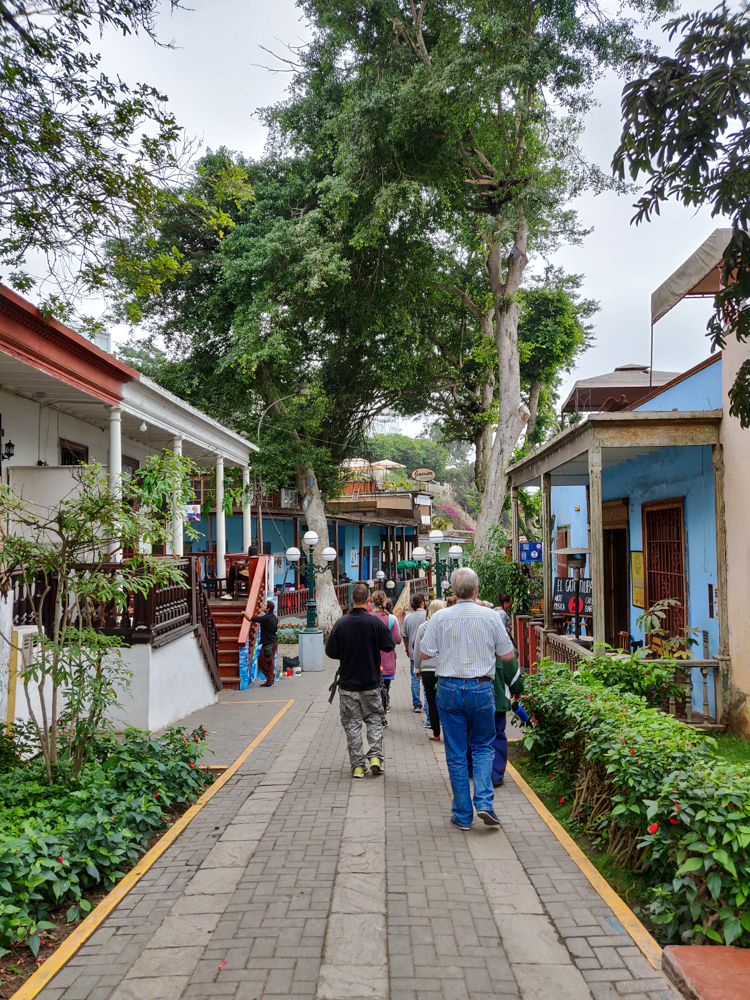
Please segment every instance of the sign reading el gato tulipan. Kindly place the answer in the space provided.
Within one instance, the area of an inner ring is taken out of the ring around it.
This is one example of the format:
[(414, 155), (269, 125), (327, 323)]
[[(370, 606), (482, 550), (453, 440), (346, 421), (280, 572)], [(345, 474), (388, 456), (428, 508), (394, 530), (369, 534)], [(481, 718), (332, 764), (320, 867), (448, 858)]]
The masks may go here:
[[(575, 614), (575, 598), (576, 582), (574, 578), (556, 577), (554, 581), (553, 604), (553, 614)], [(593, 615), (593, 605), (591, 579), (580, 579), (579, 584), (579, 615), (589, 616)]]
[(433, 481), (436, 477), (435, 471), (425, 467), (420, 467), (413, 470), (410, 474), (411, 479), (418, 482), (428, 482)]

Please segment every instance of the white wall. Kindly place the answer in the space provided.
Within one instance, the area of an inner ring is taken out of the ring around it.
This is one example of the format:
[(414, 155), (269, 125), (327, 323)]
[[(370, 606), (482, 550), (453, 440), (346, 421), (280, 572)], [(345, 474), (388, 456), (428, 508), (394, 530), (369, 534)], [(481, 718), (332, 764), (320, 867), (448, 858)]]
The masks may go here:
[[(3, 471), (17, 467), (36, 467), (39, 461), (51, 466), (59, 466), (59, 442), (61, 438), (86, 446), (89, 450), (89, 459), (97, 462), (106, 468), (109, 461), (109, 432), (83, 420), (32, 400), (17, 396), (0, 389), (0, 406), (5, 434), (5, 442), (12, 440), (15, 447), (15, 457), (9, 462), (3, 462)], [(123, 436), (122, 441), (122, 456), (135, 459), (142, 465), (151, 451), (145, 447)]]
[[(121, 665), (133, 673), (129, 686), (119, 692), (118, 700), (123, 708), (111, 712), (110, 717), (117, 731), (122, 731), (129, 726), (146, 731), (154, 731), (177, 723), (187, 715), (217, 702), (218, 698), (202, 653), (197, 635), (191, 632), (157, 649), (153, 649), (145, 643), (122, 648)], [(18, 723), (30, 719), (23, 684), (18, 680), (15, 703), (15, 719)], [(7, 661), (5, 671), (4, 695), (0, 694), (0, 721), (6, 721), (7, 695)], [(30, 691), (33, 708), (39, 718), (40, 703), (36, 686), (31, 684)], [(59, 694), (58, 714), (65, 704)], [(44, 701), (49, 705), (49, 690)]]
[(149, 729), (153, 730), (174, 724), (191, 713), (217, 702), (218, 698), (196, 634), (192, 632), (151, 652)]
[(118, 731), (130, 726), (151, 731), (175, 724), (188, 715), (209, 705), (216, 703), (218, 699), (196, 635), (192, 632), (154, 650), (148, 645), (135, 645), (122, 649), (122, 664), (133, 673), (130, 686), (118, 697), (123, 710), (112, 713), (112, 718)]

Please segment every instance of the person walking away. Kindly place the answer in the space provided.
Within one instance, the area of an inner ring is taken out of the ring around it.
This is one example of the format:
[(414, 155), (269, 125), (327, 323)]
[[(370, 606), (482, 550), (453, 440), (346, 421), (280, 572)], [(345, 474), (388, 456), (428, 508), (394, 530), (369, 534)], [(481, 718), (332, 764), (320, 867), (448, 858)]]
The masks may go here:
[(494, 721), (495, 727), (495, 735), (492, 742), (494, 753), (492, 768), (492, 783), (494, 789), (503, 785), (507, 763), (507, 745), (506, 724), (507, 714), (511, 709), (512, 700), (522, 694), (524, 689), (524, 679), (518, 664), (517, 654), (514, 649), (514, 658), (509, 661), (497, 661), (493, 683), (495, 707)]
[(229, 568), (227, 579), (227, 593), (221, 596), (221, 600), (234, 600), (237, 581), (238, 577), (249, 578), (250, 563), (252, 558), (257, 558), (259, 554), (258, 545), (251, 545), (248, 549), (248, 557), (246, 561), (238, 565), (234, 563)]
[(512, 642), (513, 641), (512, 630), (512, 624), (509, 612), (512, 602), (512, 596), (507, 594), (503, 594), (498, 596), (498, 604), (495, 610), (497, 611)]
[(411, 689), (413, 708), (413, 713), (420, 713), (423, 706), (420, 696), (420, 682), (415, 675), (415, 668), (412, 650), (416, 633), (426, 619), (425, 600), (423, 595), (415, 594), (411, 599), (411, 612), (405, 617), (403, 627), (403, 635), (405, 650), (410, 659)]
[[(488, 826), (500, 826), (494, 810), (494, 791), (491, 778), (494, 755), (493, 740), (495, 735), (494, 716), (495, 709), (493, 684), (496, 660), (509, 661), (513, 659), (513, 647), (497, 612), (476, 603), (478, 588), (478, 576), (470, 567), (461, 567), (452, 574), (451, 583), (457, 602), (455, 606), (438, 611), (431, 617), (420, 643), (420, 655), (424, 657), (440, 657), (436, 672), (438, 679), (437, 703), (446, 747), (446, 758), (453, 795), (451, 823), (464, 831), (471, 828), (475, 808), (479, 818)], [(473, 801), (469, 781), (468, 764), (469, 750), (473, 764)]]
[(275, 605), (273, 601), (269, 600), (264, 603), (261, 615), (251, 616), (243, 610), (243, 617), (247, 620), (260, 625), (260, 636), (261, 646), (258, 661), (259, 668), (266, 680), (260, 687), (272, 687), (275, 681), (275, 658), (278, 646), (277, 633), (278, 619), (275, 613)]
[(413, 651), (415, 672), (417, 677), (421, 678), (428, 707), (429, 718), (433, 735), (429, 738), (434, 741), (440, 741), (441, 736), (440, 717), (436, 701), (437, 686), (436, 669), (438, 662), (437, 658), (422, 657), (420, 644), (431, 616), (446, 606), (442, 600), (432, 600), (429, 606), (426, 619), (419, 628), (415, 637)]
[[(397, 645), (402, 643), (402, 638), (397, 619), (392, 613), (393, 604), (383, 591), (376, 590), (372, 596), (373, 609), (371, 613), (376, 616), (380, 617), (387, 626)], [(395, 646), (393, 651), (381, 652), (380, 658), (381, 664), (382, 697), (384, 713), (388, 713), (390, 701), (390, 687), (396, 672), (396, 654)]]
[[(346, 734), (349, 755), (353, 778), (364, 778), (367, 763), (374, 775), (384, 771), (383, 740), (383, 709), (381, 693), (381, 653), (395, 650), (395, 638), (380, 616), (368, 613), (369, 589), (366, 583), (355, 584), (352, 594), (353, 609), (335, 622), (326, 644), (326, 655), (341, 662), (331, 691), (338, 685), (341, 722)], [(368, 754), (363, 751), (362, 730), (363, 723), (367, 729)]]

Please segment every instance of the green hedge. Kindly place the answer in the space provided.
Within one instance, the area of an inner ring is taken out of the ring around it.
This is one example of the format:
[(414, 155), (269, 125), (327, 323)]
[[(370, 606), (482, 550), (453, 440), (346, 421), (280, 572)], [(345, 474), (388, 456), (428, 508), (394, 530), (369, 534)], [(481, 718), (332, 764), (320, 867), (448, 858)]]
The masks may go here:
[(572, 674), (567, 666), (544, 662), (537, 675), (528, 678), (524, 703), (531, 717), (524, 745), (565, 780), (573, 800), (571, 816), (582, 824), (587, 834), (613, 855), (616, 862), (648, 875), (652, 887), (646, 913), (661, 941), (732, 944), (750, 947), (750, 912), (745, 908), (750, 895), (750, 769), (717, 760), (714, 740), (647, 705), (645, 699), (608, 685), (585, 669)]
[[(194, 801), (211, 778), (196, 765), (204, 751), (205, 731), (202, 727), (192, 733), (172, 728), (159, 737), (129, 729), (121, 742), (107, 736), (95, 742), (95, 758), (76, 779), (60, 767), (53, 786), (47, 785), (43, 762), (33, 760), (0, 773), (0, 957), (19, 941), (28, 944), (36, 956), (41, 935), (54, 926), (46, 920), (50, 911), (69, 903), (68, 919), (73, 921), (92, 907), (81, 895), (95, 888), (111, 889), (127, 868), (135, 864), (152, 836), (164, 831), (171, 819), (167, 811)], [(9, 741), (5, 738), (6, 758)]]

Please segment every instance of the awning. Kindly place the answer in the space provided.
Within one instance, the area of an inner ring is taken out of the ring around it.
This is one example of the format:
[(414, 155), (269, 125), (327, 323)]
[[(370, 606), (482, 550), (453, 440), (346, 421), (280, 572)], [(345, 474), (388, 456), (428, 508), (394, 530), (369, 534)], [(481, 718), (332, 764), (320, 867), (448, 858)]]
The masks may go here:
[(692, 255), (668, 278), (651, 295), (651, 323), (654, 324), (685, 297), (713, 296), (721, 289), (721, 264), (724, 252), (732, 237), (732, 229), (716, 229)]

